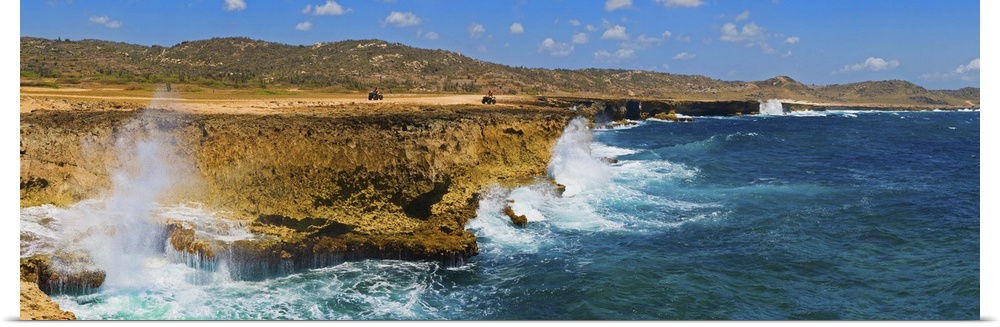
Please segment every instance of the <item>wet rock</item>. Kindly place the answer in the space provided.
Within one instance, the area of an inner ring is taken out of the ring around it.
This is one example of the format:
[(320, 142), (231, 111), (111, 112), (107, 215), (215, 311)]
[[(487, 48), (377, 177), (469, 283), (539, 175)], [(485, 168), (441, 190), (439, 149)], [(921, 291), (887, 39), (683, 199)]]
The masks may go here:
[(652, 118), (669, 121), (684, 122), (690, 122), (695, 120), (691, 117), (679, 117), (674, 110), (670, 110), (670, 111), (665, 113), (663, 112), (656, 113)]
[(526, 227), (528, 222), (525, 215), (517, 215), (510, 206), (505, 206), (503, 210), (504, 214), (508, 216), (511, 220), (514, 225), (521, 227)]
[(168, 219), (166, 226), (169, 244), (177, 251), (194, 255), (203, 260), (214, 261), (216, 258), (215, 250), (207, 241), (195, 238), (195, 229), (186, 226), (182, 223), (178, 221)]
[(92, 292), (102, 285), (106, 276), (105, 272), (96, 266), (88, 255), (79, 253), (61, 253), (52, 255), (37, 255), (20, 259), (20, 279), (37, 284), (40, 289), (47, 294), (58, 293), (84, 294)]
[(558, 197), (562, 197), (562, 196), (566, 190), (566, 186), (562, 184), (556, 183), (553, 189), (555, 193)]

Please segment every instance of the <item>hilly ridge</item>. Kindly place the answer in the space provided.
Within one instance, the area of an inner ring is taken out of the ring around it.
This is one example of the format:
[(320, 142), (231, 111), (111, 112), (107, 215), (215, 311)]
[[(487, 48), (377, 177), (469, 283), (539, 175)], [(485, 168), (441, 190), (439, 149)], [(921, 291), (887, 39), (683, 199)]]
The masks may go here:
[(928, 90), (907, 81), (895, 80), (819, 86), (803, 84), (787, 76), (779, 76), (762, 81), (723, 81), (699, 75), (683, 75), (636, 70), (590, 69), (569, 70), (516, 67), (481, 61), (451, 51), (422, 49), (380, 40), (348, 40), (310, 45), (288, 45), (239, 37), (218, 38), (183, 42), (169, 47), (137, 45), (99, 40), (83, 40), (75, 41), (22, 37), (20, 41), (20, 65), (22, 84), (51, 83), (57, 85), (81, 83), (121, 84), (166, 83), (187, 84), (203, 87), (270, 88), (310, 88), (341, 92), (363, 91), (378, 86), (389, 92), (408, 93), (479, 93), (488, 90), (501, 94), (573, 95), (698, 100), (755, 100), (776, 98), (819, 103), (853, 103), (964, 107), (979, 107), (979, 88), (965, 88), (958, 90)]

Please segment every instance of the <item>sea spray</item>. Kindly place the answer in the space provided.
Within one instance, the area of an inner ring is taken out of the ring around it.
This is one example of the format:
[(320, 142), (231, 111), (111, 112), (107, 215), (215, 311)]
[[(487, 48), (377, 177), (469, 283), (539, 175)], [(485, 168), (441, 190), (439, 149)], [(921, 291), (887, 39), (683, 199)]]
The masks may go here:
[[(163, 222), (155, 219), (160, 201), (173, 189), (184, 186), (191, 179), (186, 175), (193, 164), (176, 150), (171, 129), (179, 119), (177, 114), (160, 110), (145, 109), (119, 128), (114, 141), (115, 160), (108, 167), (111, 187), (101, 200), (80, 206), (75, 206), (63, 213), (62, 221), (68, 226), (61, 227), (61, 239), (77, 247), (66, 251), (83, 251), (106, 275), (102, 288), (143, 289), (150, 287), (147, 269), (159, 265), (155, 260), (162, 260), (166, 244), (166, 236)], [(151, 106), (164, 107), (166, 101), (154, 100)]]
[[(485, 253), (500, 252), (534, 253), (554, 240), (547, 236), (555, 229), (586, 230), (594, 231), (619, 228), (620, 224), (606, 220), (590, 205), (597, 198), (601, 198), (612, 180), (612, 169), (606, 162), (592, 155), (593, 136), (585, 118), (578, 117), (571, 120), (556, 143), (548, 169), (549, 177), (566, 187), (560, 196), (555, 193), (550, 182), (541, 182), (510, 189), (495, 187), (485, 190), (477, 211), (477, 218), (470, 221), (466, 226), (478, 236), (483, 245), (480, 249)], [(525, 215), (529, 223), (526, 229), (515, 227), (507, 216), (502, 213), (504, 207), (510, 207), (516, 215)], [(616, 149), (620, 152), (629, 153), (627, 149)]]
[(484, 191), (477, 210), (476, 218), (469, 221), (466, 227), (475, 233), (483, 244), (480, 248), (481, 252), (498, 254), (503, 253), (534, 253), (538, 251), (540, 242), (545, 238), (540, 235), (541, 230), (529, 231), (515, 227), (509, 218), (501, 212), (505, 206), (511, 205), (511, 190), (505, 189), (498, 186), (492, 186)]
[(591, 144), (593, 136), (587, 125), (586, 118), (578, 117), (571, 120), (556, 143), (548, 169), (549, 176), (567, 188), (562, 196), (571, 197), (587, 189), (607, 183), (611, 177), (609, 166), (598, 158), (591, 156)]
[(761, 102), (760, 107), (760, 113), (766, 115), (784, 115), (784, 110), (780, 101), (775, 99), (770, 99), (765, 102)]

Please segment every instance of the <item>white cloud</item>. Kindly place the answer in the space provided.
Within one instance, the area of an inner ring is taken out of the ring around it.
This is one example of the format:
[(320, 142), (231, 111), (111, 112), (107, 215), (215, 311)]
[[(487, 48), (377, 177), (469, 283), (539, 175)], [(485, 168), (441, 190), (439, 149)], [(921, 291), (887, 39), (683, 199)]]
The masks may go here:
[(784, 42), (784, 43), (793, 44), (797, 44), (800, 40), (800, 38), (796, 36), (791, 36), (793, 37), (788, 37)]
[(980, 69), (980, 58), (976, 58), (966, 65), (961, 65), (954, 70), (953, 72), (957, 74), (962, 74), (973, 71), (979, 71)]
[(307, 31), (311, 29), (313, 25), (312, 24), (311, 22), (307, 21), (306, 21), (296, 25), (295, 29), (301, 31)]
[(575, 19), (572, 19), (568, 22), (573, 26), (579, 26), (581, 24), (579, 20)]
[(946, 73), (930, 73), (921, 75), (922, 79), (935, 80), (952, 80), (959, 79), (965, 81), (973, 81), (979, 78), (980, 64), (980, 58), (976, 58), (968, 63), (969, 64), (960, 65), (955, 69)]
[(425, 34), (424, 33), (424, 38), (428, 39), (429, 40), (437, 40), (439, 37), (438, 33), (432, 31)]
[(632, 4), (632, 0), (607, 0), (605, 4), (605, 11), (613, 11), (619, 9), (625, 9), (630, 8)]
[(563, 43), (559, 43), (555, 42), (552, 38), (547, 38), (539, 45), (538, 50), (539, 53), (545, 53), (555, 57), (565, 56), (569, 55), (574, 49), (574, 46), (571, 44)]
[(639, 48), (643, 48), (655, 45), (662, 43), (664, 39), (653, 37), (648, 37), (644, 34), (642, 34), (636, 39), (635, 46)]
[(634, 58), (635, 54), (635, 51), (631, 49), (618, 49), (615, 53), (611, 53), (607, 51), (603, 50), (599, 50), (594, 53), (595, 59), (599, 61), (612, 62), (620, 62), (618, 61)]
[(635, 57), (635, 51), (630, 49), (621, 49), (617, 51), (614, 53), (616, 59), (620, 60), (631, 59)]
[(672, 35), (673, 34), (669, 31), (664, 31), (661, 36), (665, 41), (665, 39), (669, 39)]
[(318, 5), (313, 8), (313, 14), (318, 16), (323, 15), (341, 15), (351, 10), (345, 11), (343, 7), (337, 3), (333, 1), (327, 1), (324, 5), (320, 6)]
[(720, 36), (720, 40), (732, 42), (735, 42), (747, 40), (754, 40), (763, 37), (764, 30), (758, 26), (753, 22), (743, 25), (742, 29), (738, 29), (735, 24), (729, 23), (724, 24), (722, 28), (722, 36)]
[(626, 32), (626, 28), (619, 25), (615, 25), (615, 26), (608, 29), (603, 33), (601, 39), (627, 40), (628, 36)]
[(483, 26), (483, 25), (476, 23), (471, 23), (467, 29), (471, 37), (476, 38), (480, 36), (482, 34), (486, 32), (486, 30)]
[(404, 27), (416, 25), (420, 24), (422, 22), (420, 18), (415, 15), (411, 12), (401, 12), (393, 11), (387, 16), (383, 22), (383, 25), (387, 24), (392, 25), (398, 27)]
[(224, 3), (224, 9), (227, 11), (241, 11), (247, 8), (246, 4), (244, 0), (225, 0)]
[(312, 10), (312, 5), (308, 3), (302, 11), (303, 14), (309, 14)]
[(121, 21), (116, 20), (112, 21), (108, 16), (99, 16), (101, 17), (94, 16), (89, 17), (89, 22), (93, 24), (98, 24), (103, 25), (108, 28), (115, 29), (121, 27), (122, 25)]
[(586, 25), (585, 29), (590, 32), (594, 32), (597, 31), (597, 28), (590, 24)]
[(864, 62), (851, 65), (846, 65), (838, 71), (842, 73), (846, 72), (869, 71), (879, 71), (891, 69), (898, 67), (900, 64), (898, 60), (886, 60), (882, 58), (872, 57), (868, 57)]
[(577, 33), (572, 36), (571, 42), (575, 44), (585, 44), (589, 42), (589, 35), (585, 33), (581, 32)]
[(696, 56), (697, 55), (686, 52), (681, 52), (672, 57), (672, 59), (677, 60), (688, 60), (692, 59), (696, 57)]
[(510, 33), (515, 34), (521, 34), (525, 31), (521, 23), (515, 22), (510, 27)]
[(745, 20), (749, 18), (750, 14), (749, 10), (745, 10), (745, 11), (741, 13), (734, 17), (734, 21), (738, 22), (741, 21)]
[(704, 4), (703, 0), (654, 0), (657, 2), (662, 4), (667, 7), (687, 7), (691, 8), (698, 7)]
[[(746, 42), (745, 47), (749, 48), (754, 46), (758, 47), (766, 54), (777, 54), (778, 50), (774, 49), (766, 42), (771, 36), (767, 34), (765, 29), (757, 25), (753, 21), (739, 28), (736, 24), (730, 23), (723, 24), (721, 31), (722, 35), (718, 39), (729, 42)], [(798, 42), (798, 37), (790, 37), (783, 42), (790, 43)], [(705, 40), (706, 44), (711, 40)]]
[(765, 54), (773, 54), (777, 53), (777, 50), (771, 47), (767, 43), (763, 42), (758, 42), (757, 44)]

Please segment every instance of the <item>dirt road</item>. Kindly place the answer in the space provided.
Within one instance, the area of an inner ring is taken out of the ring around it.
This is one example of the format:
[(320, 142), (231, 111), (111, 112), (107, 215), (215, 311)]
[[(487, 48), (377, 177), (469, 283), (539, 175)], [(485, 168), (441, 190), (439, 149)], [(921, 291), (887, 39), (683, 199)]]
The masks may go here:
[[(76, 88), (58, 89), (34, 87), (20, 87), (20, 112), (28, 112), (39, 109), (60, 110), (78, 109), (73, 103), (92, 101), (106, 101), (132, 104), (136, 106), (169, 109), (195, 113), (256, 113), (263, 114), (285, 112), (290, 109), (301, 110), (305, 108), (321, 108), (334, 109), (343, 108), (384, 110), (405, 109), (420, 106), (481, 105), (482, 95), (474, 94), (386, 94), (383, 101), (368, 101), (366, 93), (340, 94), (330, 94), (288, 91), (277, 95), (258, 94), (230, 91), (221, 91), (216, 93), (154, 92), (129, 91), (117, 89), (84, 89)], [(540, 104), (533, 96), (502, 95), (497, 97), (497, 106), (519, 106)]]

